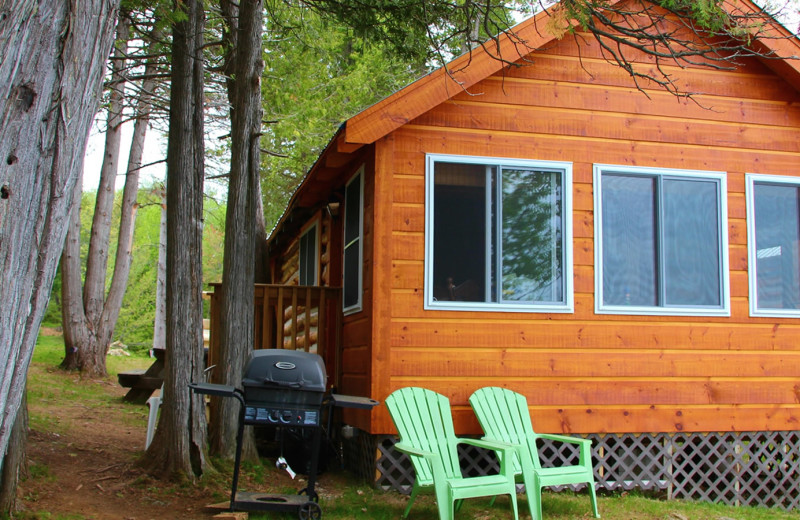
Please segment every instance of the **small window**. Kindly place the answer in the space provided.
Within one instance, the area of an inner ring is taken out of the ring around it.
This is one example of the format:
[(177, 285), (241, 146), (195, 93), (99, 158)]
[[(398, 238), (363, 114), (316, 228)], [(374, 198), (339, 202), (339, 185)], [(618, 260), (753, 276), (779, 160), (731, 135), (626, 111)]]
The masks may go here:
[(426, 309), (565, 312), (572, 312), (571, 201), (571, 164), (565, 163), (453, 156), (429, 155), (427, 168), (426, 223)]
[(728, 299), (726, 199), (725, 175), (721, 173), (595, 165), (596, 312), (627, 314), (728, 315)]
[(343, 286), (343, 310), (345, 314), (356, 312), (362, 310), (362, 269), (363, 241), (363, 168), (350, 180), (345, 189), (344, 230)]
[(306, 286), (312, 286), (317, 285), (318, 264), (317, 260), (318, 256), (318, 225), (315, 223), (301, 235), (299, 246), (299, 285)]
[(753, 316), (800, 317), (800, 238), (800, 178), (793, 178), (748, 174), (746, 178), (747, 198), (750, 311)]

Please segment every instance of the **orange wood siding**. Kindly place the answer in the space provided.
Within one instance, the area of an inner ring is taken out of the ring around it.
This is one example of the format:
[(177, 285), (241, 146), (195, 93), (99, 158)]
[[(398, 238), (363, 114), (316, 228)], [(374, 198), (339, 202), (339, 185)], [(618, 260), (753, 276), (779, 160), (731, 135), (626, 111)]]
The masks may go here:
[[(362, 301), (362, 310), (344, 317), (343, 324), (342, 359), (342, 387), (338, 389), (340, 393), (361, 396), (371, 396), (373, 360), (373, 297), (374, 289), (373, 274), (375, 230), (374, 206), (375, 180), (374, 154), (367, 154), (364, 162), (356, 164), (351, 173), (343, 178), (344, 183), (348, 183), (363, 165), (362, 181), (363, 185), (363, 233), (361, 238), (363, 242), (362, 279), (363, 286)], [(370, 413), (365, 411), (345, 409), (343, 415), (344, 422), (365, 430), (370, 430)], [(341, 213), (342, 219), (346, 210), (343, 206)], [(343, 253), (339, 250), (339, 262)]]
[[(601, 59), (596, 43), (588, 39), (580, 48), (572, 38), (532, 55), (533, 65), (511, 69), (488, 78), (391, 133), (391, 145), (377, 146), (375, 204), (383, 221), (375, 226), (374, 249), (389, 252), (391, 259), (375, 256), (374, 297), (390, 299), (374, 309), (372, 375), (386, 381), (372, 383), (373, 397), (383, 400), (395, 388), (418, 384), (450, 396), (459, 433), (480, 433), (467, 403), (470, 393), (483, 385), (507, 386), (528, 396), (535, 428), (542, 431), (573, 433), (608, 432), (794, 430), (800, 421), (800, 320), (749, 317), (748, 296), (745, 173), (800, 176), (800, 97), (795, 89), (756, 61), (733, 71), (669, 68), (681, 87), (698, 94), (694, 100), (680, 99), (656, 88), (640, 93), (625, 72)], [(493, 312), (431, 311), (423, 310), (425, 231), (425, 153), (567, 161), (573, 163), (573, 238), (575, 310), (568, 314)], [(596, 315), (594, 309), (594, 255), (593, 164), (608, 164), (727, 172), (730, 297), (730, 317)], [(394, 429), (383, 406), (372, 413), (371, 433), (392, 433)], [(389, 242), (378, 236), (389, 232)]]

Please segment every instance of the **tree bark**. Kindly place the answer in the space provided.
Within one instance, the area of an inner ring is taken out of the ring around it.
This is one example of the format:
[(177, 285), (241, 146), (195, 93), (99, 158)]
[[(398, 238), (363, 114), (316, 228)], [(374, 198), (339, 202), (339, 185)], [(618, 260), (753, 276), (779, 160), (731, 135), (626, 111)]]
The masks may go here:
[(91, 123), (98, 104), (105, 62), (110, 52), (119, 0), (87, 0), (83, 2), (42, 2), (23, 0), (11, 7), (6, 3), (0, 5), (0, 164), (0, 300), (4, 303), (0, 317), (0, 402), (0, 453), (5, 453), (22, 398), (27, 370), (63, 246), (73, 199), (72, 192), (78, 178)]
[(154, 323), (153, 348), (166, 348), (166, 231), (166, 195), (163, 186), (157, 191), (161, 199), (161, 214), (159, 240), (159, 249), (157, 271), (156, 305)]
[(27, 399), (23, 394), (23, 401), (18, 411), (12, 431), (11, 437), (2, 470), (2, 480), (0, 484), (0, 511), (6, 513), (16, 511), (17, 488), (20, 478), (27, 475), (27, 448), (28, 422)]
[(61, 291), (62, 303), (61, 311), (62, 315), (62, 326), (65, 349), (65, 356), (60, 366), (67, 370), (79, 370), (79, 357), (78, 352), (81, 345), (87, 345), (90, 341), (87, 336), (90, 332), (86, 324), (86, 318), (83, 307), (82, 290), (82, 280), (80, 268), (80, 211), (82, 196), (82, 169), (72, 193), (73, 200), (72, 209), (69, 216), (68, 229), (60, 263), (62, 279)]
[[(224, 0), (220, 3), (228, 26), (230, 39), (227, 59), (229, 66), (228, 93), (231, 106), (231, 166), (228, 190), (220, 320), (221, 328), (220, 362), (215, 370), (214, 379), (224, 384), (239, 386), (243, 376), (244, 366), (253, 347), (253, 336), (256, 233), (259, 219), (263, 220), (263, 215), (258, 213), (260, 193), (260, 161), (259, 142), (262, 114), (260, 80), (263, 64), (261, 53), (263, 6), (261, 0), (241, 0), (237, 9), (231, 2)], [(210, 435), (212, 452), (226, 459), (234, 457), (240, 403), (232, 399), (221, 399), (212, 407)], [(248, 441), (246, 457), (255, 454), (254, 444)]]
[(121, 16), (118, 24), (114, 55), (115, 59), (111, 61), (111, 87), (108, 103), (104, 153), (96, 199), (86, 263), (86, 270), (83, 288), (83, 304), (87, 319), (92, 323), (97, 323), (103, 310), (104, 298), (106, 287), (106, 276), (109, 254), (109, 243), (115, 192), (116, 177), (119, 169), (119, 155), (121, 143), (121, 129), (123, 118), (123, 93), (125, 86), (123, 72), (125, 68), (130, 26), (130, 22), (126, 16)]
[(185, 10), (186, 18), (173, 25), (172, 62), (172, 86), (170, 96), (170, 119), (167, 160), (167, 309), (164, 396), (159, 423), (152, 443), (145, 456), (145, 465), (152, 474), (164, 477), (201, 475), (208, 467), (206, 439), (205, 403), (202, 395), (191, 393), (188, 387), (189, 382), (202, 380), (204, 367), (202, 325), (202, 214), (204, 167), (203, 80), (204, 68), (202, 59), (204, 15), (203, 4), (198, 0), (185, 0), (174, 7)]

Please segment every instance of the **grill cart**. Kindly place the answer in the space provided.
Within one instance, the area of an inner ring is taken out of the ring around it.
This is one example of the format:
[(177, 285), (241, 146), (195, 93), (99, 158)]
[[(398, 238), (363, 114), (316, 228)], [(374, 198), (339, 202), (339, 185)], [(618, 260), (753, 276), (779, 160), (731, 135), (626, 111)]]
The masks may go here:
[[(299, 519), (316, 519), (322, 516), (315, 487), (323, 425), (323, 416), (334, 407), (370, 409), (377, 405), (377, 401), (367, 398), (337, 394), (326, 394), (327, 375), (322, 358), (314, 353), (277, 349), (264, 349), (253, 352), (246, 366), (241, 389), (233, 386), (208, 383), (190, 383), (190, 388), (196, 393), (237, 399), (241, 403), (230, 504), (230, 511), (297, 511)], [(299, 428), (311, 430), (312, 437), (307, 486), (294, 495), (247, 492), (237, 492), (241, 455), (243, 432), (245, 425), (275, 426), (281, 428)]]

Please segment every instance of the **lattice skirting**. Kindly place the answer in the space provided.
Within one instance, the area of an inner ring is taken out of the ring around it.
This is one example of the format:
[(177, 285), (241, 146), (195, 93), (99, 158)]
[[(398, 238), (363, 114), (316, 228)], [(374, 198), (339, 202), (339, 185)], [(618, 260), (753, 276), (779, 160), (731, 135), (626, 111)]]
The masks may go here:
[[(800, 509), (800, 432), (796, 431), (768, 432), (693, 433), (661, 434), (594, 434), (585, 436), (592, 440), (592, 451), (597, 489), (610, 491), (639, 489), (665, 491), (670, 498), (683, 498), (735, 505), (760, 505), (788, 510)], [(384, 488), (391, 488), (409, 493), (415, 475), (407, 457), (393, 449), (396, 439), (391, 436), (371, 436), (362, 432), (343, 444), (344, 464), (362, 477)], [(464, 474), (486, 474), (497, 470), (497, 462), (491, 453), (471, 447), (459, 453)], [(578, 451), (570, 446), (557, 446), (548, 441), (541, 444), (539, 452), (543, 465), (571, 464), (577, 462)]]

